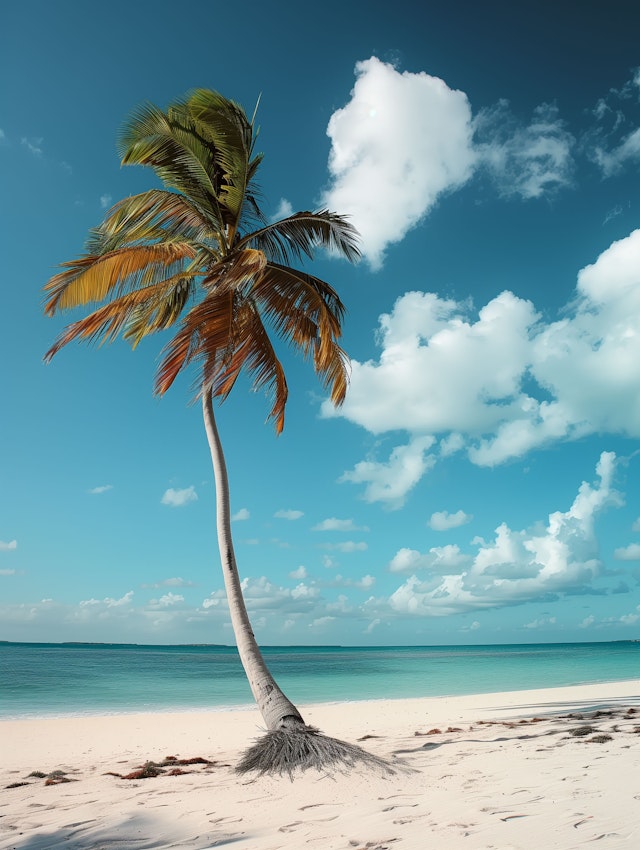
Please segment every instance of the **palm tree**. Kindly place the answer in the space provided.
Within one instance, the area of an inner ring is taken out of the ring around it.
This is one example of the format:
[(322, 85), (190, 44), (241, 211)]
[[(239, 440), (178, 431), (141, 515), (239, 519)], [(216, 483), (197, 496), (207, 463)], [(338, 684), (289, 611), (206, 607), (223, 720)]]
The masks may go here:
[(166, 348), (156, 376), (155, 392), (163, 396), (180, 372), (192, 364), (195, 369), (215, 475), (218, 543), (229, 609), (240, 657), (268, 734), (246, 753), (239, 770), (290, 772), (294, 768), (374, 759), (360, 749), (321, 735), (305, 723), (298, 710), (277, 685), (260, 652), (244, 602), (231, 535), (229, 489), (226, 466), (215, 419), (213, 399), (226, 399), (243, 369), (252, 377), (254, 388), (265, 388), (273, 399), (270, 414), (278, 434), (282, 431), (288, 391), (284, 371), (271, 339), (274, 334), (313, 360), (314, 368), (335, 405), (344, 401), (348, 379), (346, 356), (338, 344), (345, 307), (330, 284), (289, 265), (293, 261), (312, 257), (316, 247), (325, 247), (353, 262), (359, 256), (356, 230), (342, 217), (329, 211), (299, 212), (277, 222), (268, 222), (261, 211), (255, 179), (262, 157), (255, 153), (257, 129), (240, 106), (213, 91), (200, 89), (171, 104), (165, 112), (147, 103), (134, 112), (118, 138), (122, 164), (149, 165), (166, 186), (121, 200), (89, 236), (84, 256), (67, 263), (45, 286), (47, 315), (93, 302), (107, 302), (67, 327), (44, 357), (48, 361), (71, 340), (112, 341), (120, 334), (135, 347), (147, 335), (180, 325)]

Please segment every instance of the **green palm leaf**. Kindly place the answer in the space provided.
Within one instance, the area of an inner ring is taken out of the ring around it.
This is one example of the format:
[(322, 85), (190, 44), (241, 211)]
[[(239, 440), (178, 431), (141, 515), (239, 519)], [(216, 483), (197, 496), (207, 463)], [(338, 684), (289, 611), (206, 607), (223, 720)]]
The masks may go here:
[(314, 212), (300, 212), (244, 236), (238, 242), (238, 248), (247, 245), (263, 250), (269, 258), (285, 263), (305, 257), (312, 258), (317, 247), (324, 247), (345, 257), (354, 263), (361, 256), (357, 246), (358, 237), (357, 232), (345, 217), (325, 210)]

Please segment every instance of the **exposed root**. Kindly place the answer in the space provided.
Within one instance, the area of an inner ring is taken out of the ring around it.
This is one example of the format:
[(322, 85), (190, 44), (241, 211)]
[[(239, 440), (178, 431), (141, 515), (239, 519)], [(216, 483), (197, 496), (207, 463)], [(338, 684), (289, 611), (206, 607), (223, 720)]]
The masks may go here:
[(386, 775), (395, 774), (401, 766), (392, 764), (384, 759), (370, 753), (358, 746), (325, 735), (312, 727), (306, 727), (284, 729), (267, 732), (243, 753), (241, 760), (234, 770), (241, 774), (254, 772), (260, 775), (288, 775), (292, 781), (296, 772), (313, 769), (321, 772), (335, 770), (346, 773), (358, 765), (364, 765)]

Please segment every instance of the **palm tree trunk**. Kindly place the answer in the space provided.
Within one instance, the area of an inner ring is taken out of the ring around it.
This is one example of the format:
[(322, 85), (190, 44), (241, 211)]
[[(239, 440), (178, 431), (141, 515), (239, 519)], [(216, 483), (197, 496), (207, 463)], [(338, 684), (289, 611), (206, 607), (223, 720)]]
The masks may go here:
[(232, 625), (240, 657), (254, 697), (268, 730), (276, 730), (292, 728), (306, 728), (302, 717), (296, 708), (281, 691), (267, 667), (255, 638), (244, 601), (232, 540), (230, 518), (230, 499), (227, 469), (213, 410), (213, 402), (211, 388), (203, 389), (202, 400), (204, 421), (213, 464), (216, 490), (217, 534), (226, 592)]

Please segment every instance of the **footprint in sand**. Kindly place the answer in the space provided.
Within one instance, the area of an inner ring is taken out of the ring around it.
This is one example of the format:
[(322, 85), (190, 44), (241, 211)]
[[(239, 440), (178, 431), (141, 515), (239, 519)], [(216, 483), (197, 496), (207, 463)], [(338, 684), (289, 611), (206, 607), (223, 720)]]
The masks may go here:
[(419, 805), (418, 803), (408, 803), (404, 804), (396, 804), (385, 807), (381, 810), (384, 812), (388, 812), (393, 810), (397, 808), (410, 808), (415, 807)]
[(331, 805), (335, 805), (334, 804), (328, 803), (318, 803), (314, 804), (307, 804), (303, 806), (299, 807), (299, 811), (303, 811), (308, 809), (327, 806)]
[(302, 825), (303, 821), (297, 821), (281, 826), (278, 831), (286, 833), (295, 831), (295, 828)]

